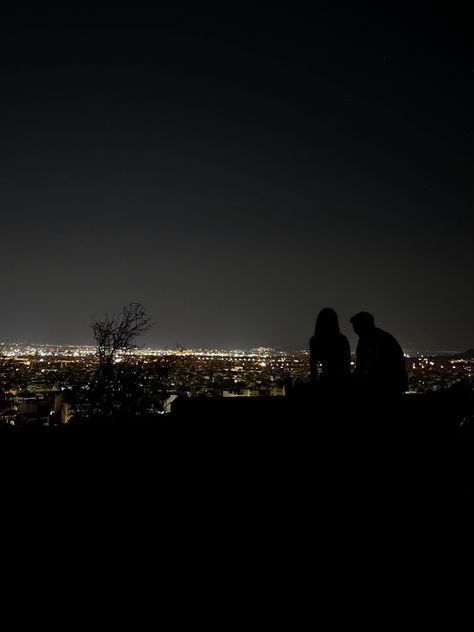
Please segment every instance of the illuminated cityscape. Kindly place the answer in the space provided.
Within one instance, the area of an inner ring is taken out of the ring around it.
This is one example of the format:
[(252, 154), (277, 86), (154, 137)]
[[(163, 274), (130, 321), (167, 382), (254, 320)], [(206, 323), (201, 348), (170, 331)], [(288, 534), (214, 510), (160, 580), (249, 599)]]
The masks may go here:
[[(139, 371), (139, 384), (146, 396), (146, 413), (160, 415), (170, 413), (172, 401), (179, 397), (282, 397), (289, 394), (289, 389), (309, 383), (309, 356), (307, 351), (289, 352), (262, 347), (248, 350), (198, 349), (167, 349), (137, 348), (117, 355), (116, 362), (135, 366)], [(52, 425), (67, 423), (75, 416), (86, 417), (90, 387), (97, 365), (96, 348), (92, 346), (22, 344), (0, 343), (0, 423), (11, 425), (39, 424)], [(467, 380), (472, 386), (474, 380), (474, 351), (461, 354), (434, 353), (430, 354), (405, 354), (409, 378), (409, 393), (437, 392)]]

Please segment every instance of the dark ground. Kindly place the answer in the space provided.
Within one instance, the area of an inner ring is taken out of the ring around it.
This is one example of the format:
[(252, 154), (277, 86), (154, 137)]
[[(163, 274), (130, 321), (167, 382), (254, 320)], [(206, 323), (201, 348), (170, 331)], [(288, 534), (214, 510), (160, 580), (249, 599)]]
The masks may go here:
[[(466, 559), (472, 537), (468, 519), (473, 499), (474, 461), (473, 402), (471, 393), (444, 393), (431, 396), (408, 397), (393, 407), (346, 402), (324, 405), (303, 397), (179, 401), (170, 417), (110, 423), (97, 422), (53, 428), (2, 429), (0, 433), (0, 463), (4, 559), (9, 558), (18, 577), (17, 591), (36, 576), (34, 587), (44, 586), (50, 600), (73, 589), (78, 612), (89, 604), (92, 592), (100, 604), (125, 612), (135, 589), (143, 606), (160, 621), (168, 604), (174, 617), (209, 618), (216, 621), (255, 621), (255, 607), (262, 625), (271, 615), (292, 626), (310, 616), (387, 618), (424, 603), (421, 595), (431, 581), (445, 598), (448, 584), (461, 575), (452, 566)], [(433, 609), (432, 592), (427, 607)]]
[(77, 482), (110, 485), (111, 492), (133, 485), (138, 495), (142, 491), (164, 496), (191, 492), (223, 498), (246, 496), (250, 503), (313, 503), (318, 496), (328, 502), (339, 498), (349, 503), (410, 502), (463, 500), (472, 497), (474, 476), (474, 410), (472, 393), (460, 391), (428, 395), (409, 395), (399, 402), (319, 401), (307, 397), (199, 399), (176, 400), (171, 416), (107, 422), (98, 420), (50, 428), (2, 428), (0, 432), (0, 453), (5, 484), (22, 481), (44, 490)]

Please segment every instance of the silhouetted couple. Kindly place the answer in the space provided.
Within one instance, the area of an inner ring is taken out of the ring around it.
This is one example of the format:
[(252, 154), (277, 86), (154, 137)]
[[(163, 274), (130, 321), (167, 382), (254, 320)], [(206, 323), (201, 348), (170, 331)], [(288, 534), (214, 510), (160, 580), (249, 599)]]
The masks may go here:
[(404, 354), (399, 344), (392, 335), (375, 326), (374, 317), (366, 312), (359, 312), (350, 319), (354, 331), (359, 337), (356, 353), (356, 366), (351, 374), (351, 361), (349, 341), (340, 331), (337, 314), (332, 308), (325, 308), (318, 314), (314, 335), (310, 340), (310, 371), (311, 383), (319, 392), (333, 395), (353, 390), (362, 396), (381, 397), (397, 397), (407, 390), (408, 382)]

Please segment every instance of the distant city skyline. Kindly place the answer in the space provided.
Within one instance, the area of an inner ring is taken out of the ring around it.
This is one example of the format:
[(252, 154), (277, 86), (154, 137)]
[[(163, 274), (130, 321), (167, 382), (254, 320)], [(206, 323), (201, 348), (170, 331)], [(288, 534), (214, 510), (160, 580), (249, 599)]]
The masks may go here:
[[(170, 345), (137, 344), (133, 349), (138, 355), (142, 354), (163, 352), (164, 353), (197, 353), (201, 352), (206, 353), (251, 353), (309, 353), (309, 349), (305, 347), (290, 349), (277, 346), (267, 347), (263, 345), (259, 345), (250, 347), (230, 347), (220, 346), (209, 347)], [(93, 341), (86, 343), (56, 343), (40, 341), (26, 340), (8, 341), (4, 340), (0, 340), (0, 347), (17, 347), (22, 350), (44, 348), (86, 350), (91, 353), (95, 353), (96, 346)], [(463, 353), (473, 351), (474, 346), (463, 349), (413, 349), (403, 348), (404, 353), (408, 356), (415, 355), (446, 355)], [(355, 355), (356, 344), (350, 349)]]
[(407, 349), (462, 351), (474, 347), (474, 296), (470, 285), (474, 270), (472, 187), (472, 11), (414, 3), (409, 6), (303, 3), (267, 8), (218, 5), (103, 9), (6, 7), (0, 27), (0, 75), (2, 79), (0, 173), (2, 303), (0, 313), (0, 339), (79, 343), (91, 342), (90, 317), (118, 311), (133, 300), (144, 304), (156, 325), (140, 342), (160, 346), (247, 348), (263, 345), (292, 350), (307, 348), (318, 312), (326, 306), (337, 310), (341, 329), (354, 349), (357, 341), (348, 319), (358, 311), (367, 311)]

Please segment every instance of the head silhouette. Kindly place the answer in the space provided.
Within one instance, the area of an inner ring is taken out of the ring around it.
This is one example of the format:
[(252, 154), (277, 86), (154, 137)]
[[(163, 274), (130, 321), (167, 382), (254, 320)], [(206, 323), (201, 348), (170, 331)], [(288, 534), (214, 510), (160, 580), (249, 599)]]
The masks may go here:
[(333, 309), (329, 308), (323, 308), (319, 313), (317, 317), (315, 328), (315, 337), (322, 337), (335, 336), (340, 332), (337, 314)]
[(360, 337), (370, 336), (376, 329), (373, 315), (367, 312), (359, 312), (353, 316), (350, 320), (353, 327), (355, 333)]

